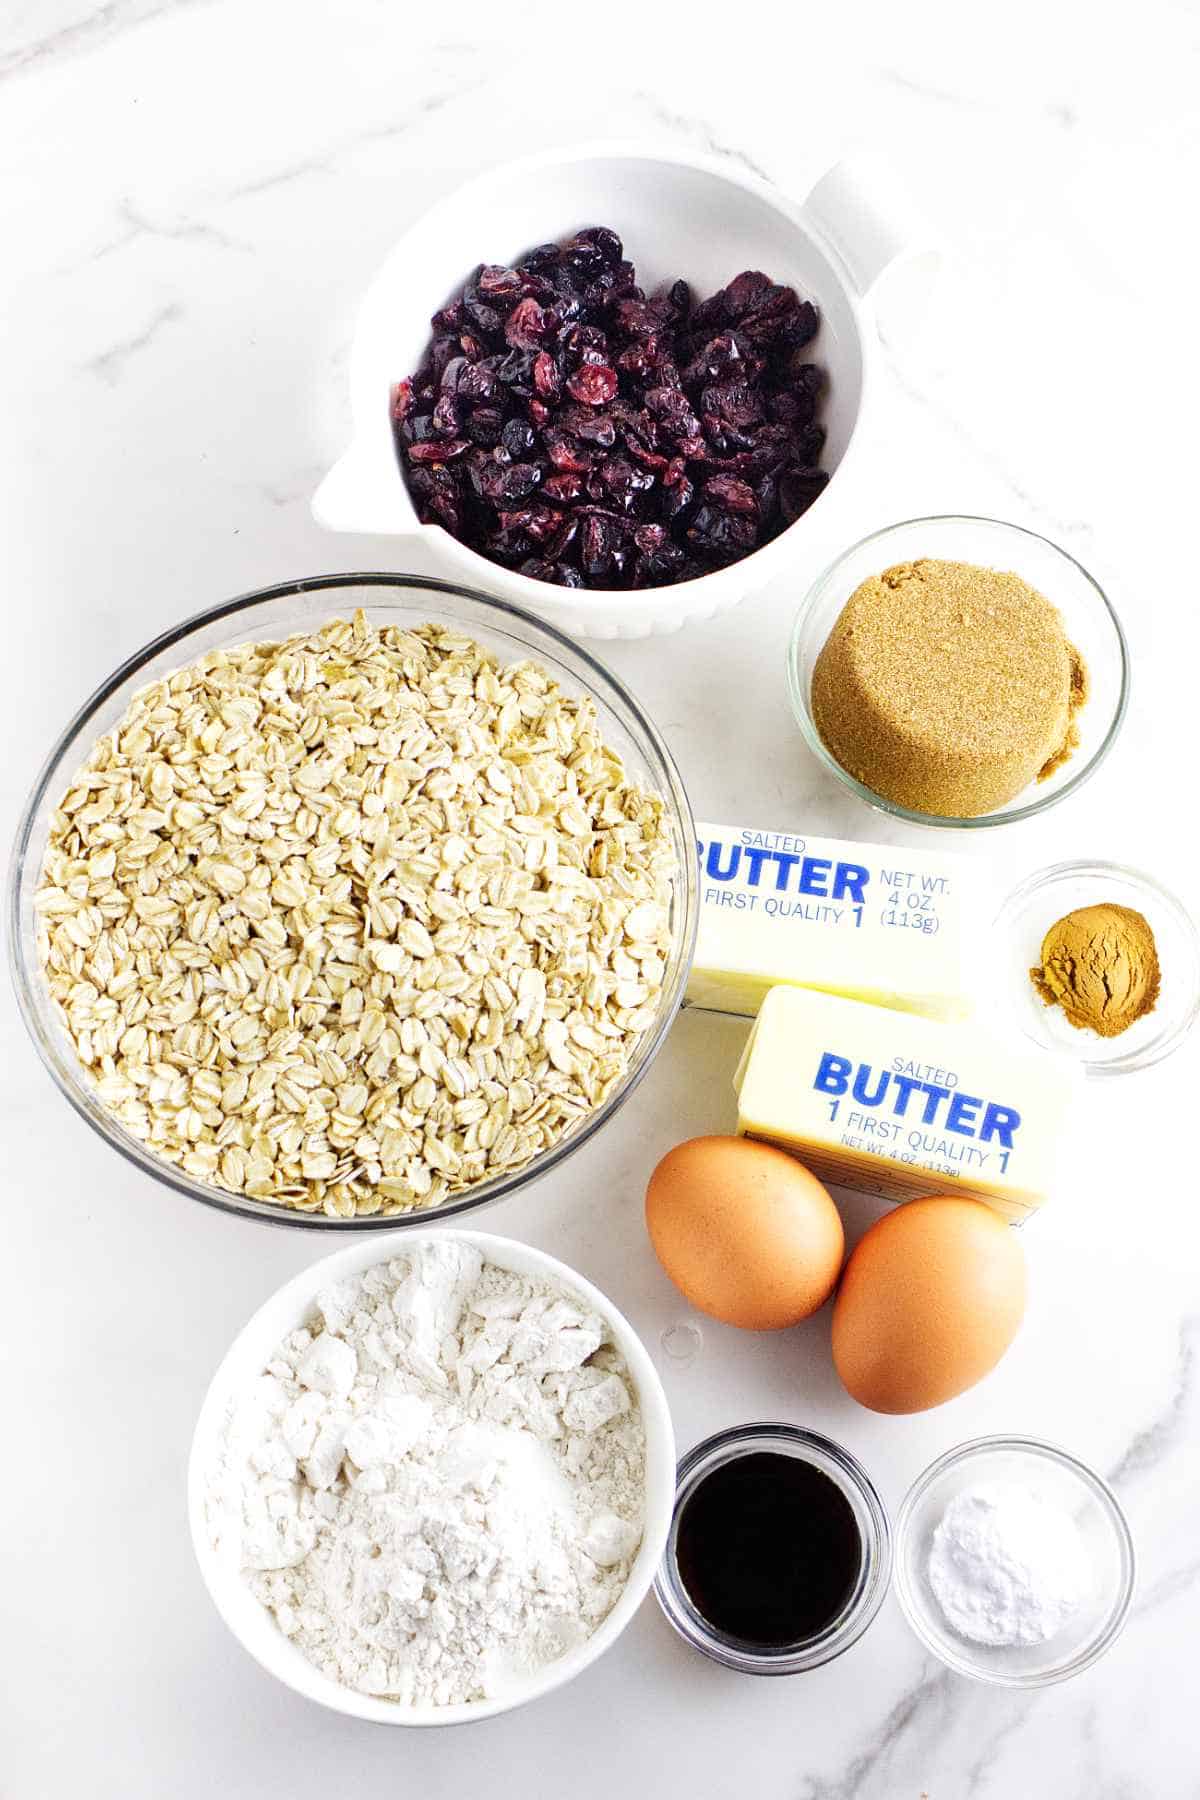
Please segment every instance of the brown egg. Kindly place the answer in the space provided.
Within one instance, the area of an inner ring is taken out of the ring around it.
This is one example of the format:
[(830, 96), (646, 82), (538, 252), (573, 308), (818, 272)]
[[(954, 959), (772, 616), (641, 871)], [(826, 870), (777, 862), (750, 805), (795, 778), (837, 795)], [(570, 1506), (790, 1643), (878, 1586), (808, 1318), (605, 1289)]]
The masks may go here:
[(775, 1148), (739, 1137), (709, 1136), (686, 1141), (668, 1153), (653, 1171), (646, 1193), (646, 1223), (656, 1255), (672, 1281), (697, 1309), (728, 1324), (756, 1331), (792, 1326), (819, 1308), (834, 1289), (845, 1249), (841, 1219), (825, 1187), (794, 1158)]
[(993, 1209), (976, 1200), (936, 1197), (909, 1201), (877, 1221), (856, 1246), (846, 1264), (833, 1314), (832, 1345), (835, 1364), (847, 1391), (864, 1406), (885, 1414), (911, 1413), (937, 1406), (970, 1388), (995, 1367), (1015, 1337), (1025, 1310), (1025, 1260), (1016, 1234)]

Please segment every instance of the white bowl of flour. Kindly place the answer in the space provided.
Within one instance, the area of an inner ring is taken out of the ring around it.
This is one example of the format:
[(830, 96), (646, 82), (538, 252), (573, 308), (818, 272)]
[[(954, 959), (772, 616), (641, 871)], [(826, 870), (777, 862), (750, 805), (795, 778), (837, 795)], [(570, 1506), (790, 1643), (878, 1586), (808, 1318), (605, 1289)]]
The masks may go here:
[(525, 1245), (492, 1235), (446, 1229), (379, 1236), (324, 1259), (273, 1294), (238, 1335), (212, 1381), (195, 1429), (189, 1471), (189, 1522), (202, 1575), (225, 1623), (258, 1663), (300, 1694), (356, 1718), (408, 1726), (459, 1724), (509, 1711), (565, 1683), (605, 1652), (629, 1622), (651, 1585), (668, 1533), (676, 1478), (674, 1436), (662, 1384), (640, 1339), (608, 1299), (565, 1264)]

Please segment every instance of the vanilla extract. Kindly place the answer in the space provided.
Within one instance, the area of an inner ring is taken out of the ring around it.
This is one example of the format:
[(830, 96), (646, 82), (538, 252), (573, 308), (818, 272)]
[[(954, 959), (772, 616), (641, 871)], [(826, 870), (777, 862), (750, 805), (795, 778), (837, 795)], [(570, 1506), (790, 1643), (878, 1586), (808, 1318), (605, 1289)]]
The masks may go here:
[(764, 1650), (777, 1650), (805, 1643), (823, 1632), (844, 1610), (860, 1580), (864, 1559), (863, 1538), (852, 1506), (839, 1484), (804, 1458), (773, 1451), (754, 1451), (721, 1464), (701, 1479), (681, 1508), (674, 1552), (680, 1579), (693, 1605), (715, 1633), (741, 1644)]

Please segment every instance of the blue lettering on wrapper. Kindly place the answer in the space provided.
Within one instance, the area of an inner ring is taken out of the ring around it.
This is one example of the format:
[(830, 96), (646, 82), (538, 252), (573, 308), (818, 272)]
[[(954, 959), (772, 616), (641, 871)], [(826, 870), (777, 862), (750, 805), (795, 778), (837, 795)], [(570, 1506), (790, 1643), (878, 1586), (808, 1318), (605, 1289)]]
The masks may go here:
[(774, 859), (778, 866), (776, 880), (776, 891), (785, 892), (788, 885), (788, 878), (790, 869), (800, 863), (802, 859), (797, 853), (781, 851), (775, 851)]
[[(944, 1105), (943, 1127), (961, 1137), (975, 1137), (982, 1143), (994, 1142), (1009, 1152), (1022, 1122), (1020, 1113), (1014, 1108), (955, 1091), (948, 1085), (894, 1072), (824, 1050), (812, 1082), (815, 1092), (841, 1097), (852, 1091), (855, 1101), (865, 1109), (879, 1109), (901, 1119), (906, 1117), (912, 1097), (921, 1096), (921, 1123), (927, 1126), (935, 1124)], [(984, 1108), (982, 1119), (976, 1123), (980, 1108)]]
[(891, 1078), (887, 1070), (880, 1071), (874, 1094), (867, 1093), (867, 1082), (872, 1072), (870, 1065), (860, 1065), (856, 1074), (853, 1086), (854, 1098), (865, 1106), (877, 1106), (881, 1101)]
[(951, 1101), (946, 1120), (947, 1129), (965, 1136), (974, 1136), (975, 1114), (983, 1103), (981, 1099), (958, 1092)]
[(1013, 1148), (1013, 1135), (1021, 1123), (1021, 1116), (1015, 1109), (988, 1103), (978, 1135), (983, 1142), (987, 1142), (994, 1136), (1003, 1147), (1010, 1150)]
[(798, 892), (816, 897), (825, 897), (828, 891), (825, 880), (832, 863), (828, 859), (805, 857), (798, 885)]
[(836, 900), (847, 898), (855, 905), (865, 905), (865, 889), (870, 877), (870, 871), (864, 866), (847, 863), (837, 863), (835, 871), (832, 898)]
[(720, 867), (722, 846), (718, 840), (713, 840), (708, 847), (706, 871), (710, 879), (722, 881), (731, 880), (736, 876), (741, 861), (741, 850), (738, 845), (729, 846), (729, 865), (725, 870)]
[(818, 1091), (834, 1095), (844, 1095), (847, 1090), (847, 1079), (853, 1066), (850, 1060), (825, 1051), (822, 1056), (813, 1087)]
[(697, 840), (697, 856), (708, 879), (715, 882), (732, 882), (742, 878), (751, 889), (770, 883), (769, 869), (774, 865), (774, 890), (778, 893), (792, 892), (812, 897), (847, 901), (856, 906), (866, 906), (870, 871), (867, 867), (760, 845), (744, 844), (713, 839), (707, 843)]

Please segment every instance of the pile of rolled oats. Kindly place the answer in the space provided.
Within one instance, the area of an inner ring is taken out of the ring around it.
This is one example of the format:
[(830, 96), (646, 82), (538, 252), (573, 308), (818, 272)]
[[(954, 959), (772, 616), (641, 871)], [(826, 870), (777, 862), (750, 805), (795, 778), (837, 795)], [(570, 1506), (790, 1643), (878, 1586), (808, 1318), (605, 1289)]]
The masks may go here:
[(54, 813), (37, 903), (39, 955), (51, 994), (103, 1107), (150, 1149), (201, 1181), (264, 1201), (336, 1217), (423, 1209), (532, 1160), (606, 1099), (658, 1011), (671, 940), (670, 912), (677, 861), (660, 800), (638, 789), (600, 735), (595, 709), (528, 661), (505, 667), (471, 639), (440, 626), (374, 628), (361, 613), (302, 637), (217, 651), (139, 692), (121, 723), (99, 741)]

